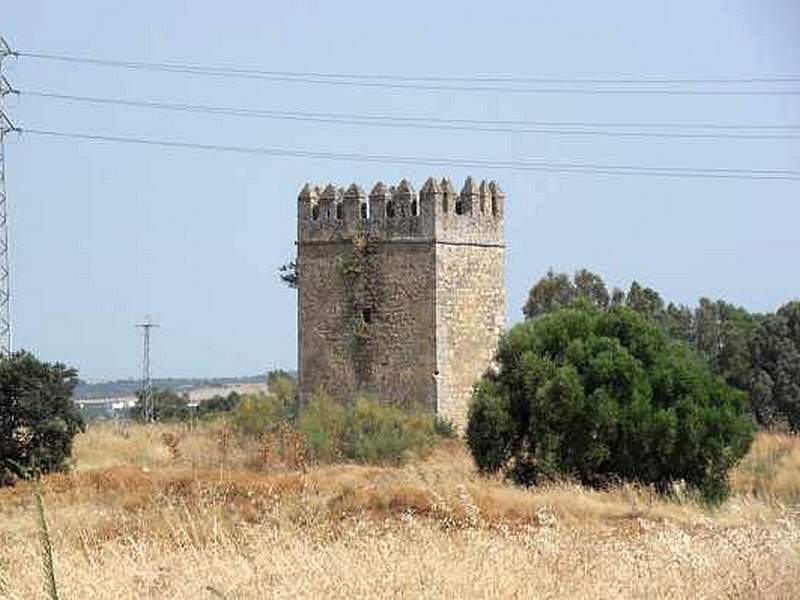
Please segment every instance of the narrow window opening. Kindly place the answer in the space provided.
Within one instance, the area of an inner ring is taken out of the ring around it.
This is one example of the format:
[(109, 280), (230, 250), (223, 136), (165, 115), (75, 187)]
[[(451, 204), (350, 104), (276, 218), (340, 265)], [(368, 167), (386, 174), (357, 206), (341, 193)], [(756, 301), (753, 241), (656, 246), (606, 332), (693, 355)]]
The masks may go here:
[(317, 205), (313, 205), (311, 211), (312, 220), (316, 221), (319, 217), (319, 208)]
[(418, 201), (414, 200), (411, 204), (411, 215), (413, 216), (417, 216), (418, 214)]
[(368, 324), (372, 322), (372, 309), (370, 308), (366, 308), (362, 310), (362, 318), (363, 322)]
[(492, 198), (491, 205), (492, 216), (496, 216), (497, 214), (497, 202), (496, 198)]
[(340, 221), (343, 217), (343, 207), (342, 203), (337, 203), (336, 206), (336, 219)]
[(366, 202), (362, 202), (360, 206), (360, 215), (362, 220), (367, 220), (369, 216), (368, 211), (368, 205)]
[(386, 217), (391, 218), (395, 217), (395, 207), (394, 202), (390, 200), (386, 204)]
[(458, 215), (462, 215), (464, 212), (464, 204), (462, 200), (458, 198), (455, 203), (455, 213)]

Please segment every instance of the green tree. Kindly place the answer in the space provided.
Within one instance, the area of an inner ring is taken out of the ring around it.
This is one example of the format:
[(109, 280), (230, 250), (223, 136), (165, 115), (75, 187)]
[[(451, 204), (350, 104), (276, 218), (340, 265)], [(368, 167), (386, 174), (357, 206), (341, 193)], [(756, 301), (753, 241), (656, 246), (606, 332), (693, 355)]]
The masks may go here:
[(750, 343), (752, 371), (750, 382), (751, 399), (756, 417), (761, 424), (770, 425), (785, 422), (792, 431), (800, 431), (800, 300), (782, 306), (776, 314), (767, 316), (760, 321)]
[(671, 338), (685, 343), (706, 360), (714, 373), (722, 377), (727, 383), (749, 394), (751, 410), (758, 423), (765, 426), (784, 424), (792, 431), (800, 430), (800, 317), (800, 302), (790, 302), (773, 314), (762, 315), (753, 313), (724, 301), (701, 298), (695, 308), (671, 303), (666, 305), (658, 292), (633, 281), (627, 294), (614, 287), (608, 301), (605, 284), (599, 276), (585, 270), (577, 271), (572, 282), (566, 274), (556, 274), (550, 271), (532, 287), (524, 311), (527, 317), (538, 317), (583, 299), (600, 308), (626, 306), (654, 322)]
[(72, 400), (72, 394), (77, 382), (77, 371), (59, 363), (52, 364), (40, 361), (28, 352), (21, 351), (0, 359), (0, 486), (12, 483), (16, 477), (23, 477), (33, 473), (45, 473), (66, 468), (70, 456), (74, 436), (85, 427), (79, 412)]
[(523, 308), (524, 315), (528, 318), (534, 318), (538, 316), (566, 306), (578, 299), (583, 299), (599, 307), (605, 308), (609, 305), (611, 298), (605, 284), (600, 276), (585, 269), (581, 269), (575, 273), (572, 279), (565, 273), (555, 273), (552, 269), (530, 289), (527, 302)]
[(670, 302), (665, 311), (659, 320), (665, 331), (671, 338), (683, 341), (691, 344), (694, 336), (694, 312), (690, 307), (682, 305), (676, 305)]
[(523, 308), (524, 315), (528, 318), (534, 318), (538, 316), (567, 305), (573, 301), (576, 296), (574, 286), (566, 273), (555, 273), (552, 269), (531, 288), (526, 304)]
[(228, 395), (224, 396), (220, 395), (216, 395), (199, 403), (195, 412), (198, 417), (204, 417), (234, 410), (236, 406), (242, 397), (237, 391), (231, 391)]
[(632, 309), (618, 306), (602, 311), (586, 301), (516, 325), (502, 338), (497, 356), (498, 371), (486, 375), (476, 387), (469, 414), (467, 440), (478, 467), (487, 473), (501, 470), (524, 485), (555, 477), (575, 477), (585, 485), (600, 486), (620, 479), (655, 485), (662, 492), (673, 482), (680, 480), (701, 491), (710, 501), (722, 498), (727, 491), (726, 474), (747, 451), (752, 439), (752, 424), (747, 412), (746, 395), (713, 375), (707, 365), (682, 344), (671, 340), (660, 327)]
[[(153, 406), (153, 412), (152, 416), (155, 421), (179, 421), (188, 419), (192, 414), (192, 410), (189, 408), (187, 396), (180, 394), (168, 389), (158, 388), (151, 390), (150, 399)], [(146, 417), (144, 410), (145, 406), (144, 391), (139, 391), (137, 394), (137, 403), (131, 408), (130, 415), (131, 418), (138, 421), (144, 421)]]
[(633, 310), (650, 318), (658, 321), (664, 312), (664, 302), (658, 292), (648, 287), (641, 286), (638, 282), (634, 281), (631, 285), (626, 296), (625, 305)]
[(587, 300), (596, 306), (604, 308), (609, 306), (611, 298), (603, 279), (598, 275), (585, 269), (581, 269), (574, 274), (573, 283), (576, 293), (577, 298), (582, 298)]

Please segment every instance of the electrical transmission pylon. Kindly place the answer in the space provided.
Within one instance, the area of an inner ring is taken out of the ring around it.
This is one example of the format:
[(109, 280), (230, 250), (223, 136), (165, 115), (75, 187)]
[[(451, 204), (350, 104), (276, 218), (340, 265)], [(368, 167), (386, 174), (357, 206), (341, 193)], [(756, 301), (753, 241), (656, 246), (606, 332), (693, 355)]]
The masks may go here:
[(7, 197), (5, 179), (5, 164), (4, 139), (6, 134), (17, 130), (7, 115), (4, 110), (4, 98), (9, 94), (17, 93), (9, 83), (4, 74), (4, 61), (7, 57), (15, 55), (4, 38), (0, 37), (0, 356), (9, 356), (12, 352), (12, 330), (10, 300), (10, 269), (8, 223)]
[(152, 329), (159, 326), (152, 322), (151, 316), (146, 316), (144, 322), (136, 325), (136, 327), (141, 328), (143, 333), (143, 351), (142, 374), (142, 414), (144, 422), (153, 422), (155, 419), (155, 404), (152, 392), (152, 388), (150, 366), (150, 338)]

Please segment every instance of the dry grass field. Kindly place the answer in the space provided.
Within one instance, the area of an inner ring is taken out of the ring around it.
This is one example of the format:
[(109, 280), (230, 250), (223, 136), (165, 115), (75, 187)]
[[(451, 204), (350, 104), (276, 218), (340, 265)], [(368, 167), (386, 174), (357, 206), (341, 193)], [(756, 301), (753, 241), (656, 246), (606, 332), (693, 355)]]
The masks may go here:
[[(800, 598), (800, 438), (764, 433), (732, 477), (734, 494), (723, 506), (710, 510), (687, 498), (668, 501), (629, 486), (602, 492), (585, 490), (567, 483), (529, 490), (477, 476), (464, 446), (452, 440), (401, 467), (342, 465), (301, 468), (276, 462), (267, 448), (242, 442), (217, 425), (194, 431), (164, 426), (118, 430), (111, 426), (94, 426), (76, 440), (74, 471), (48, 476), (40, 483), (53, 541), (57, 582), (61, 599), (122, 598), (473, 598)], [(26, 599), (45, 597), (37, 520), (30, 483), (0, 491), (0, 598)]]

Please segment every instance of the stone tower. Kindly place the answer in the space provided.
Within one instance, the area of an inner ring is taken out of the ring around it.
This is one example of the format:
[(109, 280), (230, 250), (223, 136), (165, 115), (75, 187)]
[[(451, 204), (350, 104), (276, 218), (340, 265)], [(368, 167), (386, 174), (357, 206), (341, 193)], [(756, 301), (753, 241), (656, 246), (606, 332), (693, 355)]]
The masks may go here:
[(368, 196), (356, 183), (345, 190), (330, 184), (323, 189), (306, 184), (298, 197), (298, 315), (299, 391), (303, 403), (320, 387), (337, 399), (348, 400), (363, 392), (391, 403), (426, 406), (460, 427), (464, 426), (472, 386), (491, 364), (504, 321), (504, 195), (495, 182), (477, 184), (470, 176), (457, 196), (448, 180), (428, 179), (418, 194), (406, 179), (391, 188), (377, 182)]

